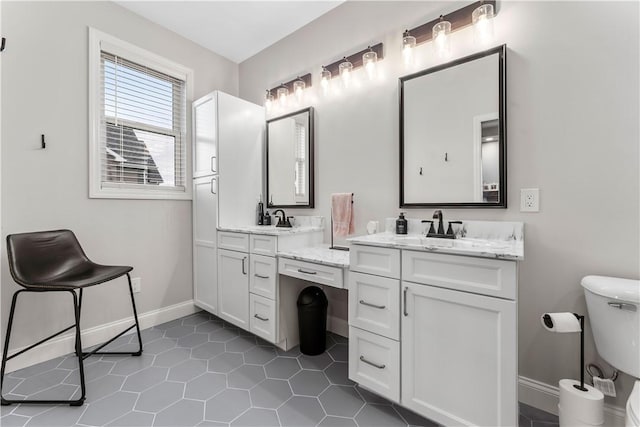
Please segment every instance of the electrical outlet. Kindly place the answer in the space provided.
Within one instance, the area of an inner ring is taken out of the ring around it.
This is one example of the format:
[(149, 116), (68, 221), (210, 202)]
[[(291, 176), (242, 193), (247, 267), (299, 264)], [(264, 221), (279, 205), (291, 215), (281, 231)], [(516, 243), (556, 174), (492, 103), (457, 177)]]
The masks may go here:
[(141, 291), (141, 278), (132, 278), (131, 281), (132, 286), (134, 294), (135, 293), (140, 293)]
[(539, 188), (529, 188), (527, 189), (521, 189), (520, 204), (520, 212), (539, 212)]

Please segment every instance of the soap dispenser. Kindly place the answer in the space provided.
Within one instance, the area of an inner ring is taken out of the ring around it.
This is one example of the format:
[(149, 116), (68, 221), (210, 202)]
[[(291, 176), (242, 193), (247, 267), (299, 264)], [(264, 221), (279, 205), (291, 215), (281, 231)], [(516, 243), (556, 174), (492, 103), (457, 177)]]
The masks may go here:
[(408, 226), (407, 225), (407, 221), (404, 216), (404, 212), (401, 212), (398, 219), (396, 221), (396, 234), (407, 234), (407, 230)]

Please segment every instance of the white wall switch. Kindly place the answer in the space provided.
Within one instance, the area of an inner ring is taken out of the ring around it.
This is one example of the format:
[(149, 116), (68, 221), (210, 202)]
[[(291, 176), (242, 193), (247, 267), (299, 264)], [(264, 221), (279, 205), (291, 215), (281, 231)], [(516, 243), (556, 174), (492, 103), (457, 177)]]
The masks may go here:
[(132, 288), (134, 293), (138, 293), (141, 292), (141, 278), (132, 278), (131, 280)]
[(520, 212), (539, 212), (539, 188), (529, 188), (527, 189), (521, 189), (520, 202)]

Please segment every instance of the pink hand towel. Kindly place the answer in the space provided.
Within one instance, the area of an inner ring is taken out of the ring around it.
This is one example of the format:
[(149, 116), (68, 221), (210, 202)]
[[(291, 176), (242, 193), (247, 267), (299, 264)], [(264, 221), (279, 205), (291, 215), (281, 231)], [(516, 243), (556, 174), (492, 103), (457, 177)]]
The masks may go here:
[(333, 225), (333, 234), (336, 236), (346, 236), (354, 233), (353, 203), (352, 202), (352, 193), (336, 193), (331, 195), (331, 209)]

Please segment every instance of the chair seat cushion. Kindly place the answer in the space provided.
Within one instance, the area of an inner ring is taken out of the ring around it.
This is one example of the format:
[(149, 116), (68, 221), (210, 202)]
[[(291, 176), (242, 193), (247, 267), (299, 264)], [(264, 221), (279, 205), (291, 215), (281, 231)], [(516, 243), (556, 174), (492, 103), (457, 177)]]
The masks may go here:
[(88, 287), (109, 281), (124, 275), (134, 269), (129, 266), (108, 266), (97, 264), (90, 262), (86, 262), (75, 268), (64, 272), (56, 277), (45, 283), (34, 283), (24, 286), (31, 289), (71, 289)]

